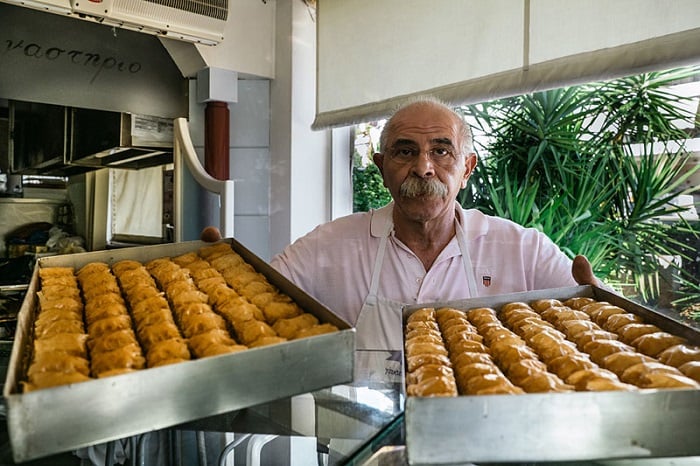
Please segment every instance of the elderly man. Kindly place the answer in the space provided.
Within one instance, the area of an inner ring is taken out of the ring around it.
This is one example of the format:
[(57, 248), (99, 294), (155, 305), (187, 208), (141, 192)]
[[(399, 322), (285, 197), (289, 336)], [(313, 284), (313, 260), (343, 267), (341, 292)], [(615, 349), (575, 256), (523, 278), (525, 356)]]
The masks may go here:
[(476, 163), (469, 126), (457, 113), (442, 103), (428, 98), (413, 101), (397, 110), (384, 127), (380, 142), (381, 152), (373, 155), (394, 201), (378, 210), (350, 215), (319, 226), (272, 259), (271, 266), (357, 328), (357, 350), (366, 351), (366, 358), (356, 360), (358, 369), (388, 361), (384, 370), (375, 367), (370, 373), (396, 373), (400, 358), (387, 356), (386, 352), (400, 352), (402, 345), (401, 308), (408, 304), (437, 302), (583, 284), (597, 284), (588, 261), (582, 255), (571, 261), (548, 237), (533, 229), (527, 229), (508, 220), (487, 216), (476, 210), (465, 210), (455, 201), (459, 190), (465, 187)]

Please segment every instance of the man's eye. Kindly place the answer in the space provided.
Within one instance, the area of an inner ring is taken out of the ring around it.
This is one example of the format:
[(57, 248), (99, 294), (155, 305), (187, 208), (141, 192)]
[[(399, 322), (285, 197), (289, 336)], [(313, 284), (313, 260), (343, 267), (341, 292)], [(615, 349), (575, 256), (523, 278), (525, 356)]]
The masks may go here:
[(416, 152), (414, 149), (406, 148), (397, 148), (395, 152), (395, 156), (403, 158), (409, 158), (414, 156)]
[(438, 147), (439, 148), (435, 148), (431, 149), (431, 151), (432, 155), (439, 158), (443, 157), (448, 156), (452, 153), (451, 152), (450, 150), (446, 148), (442, 148)]

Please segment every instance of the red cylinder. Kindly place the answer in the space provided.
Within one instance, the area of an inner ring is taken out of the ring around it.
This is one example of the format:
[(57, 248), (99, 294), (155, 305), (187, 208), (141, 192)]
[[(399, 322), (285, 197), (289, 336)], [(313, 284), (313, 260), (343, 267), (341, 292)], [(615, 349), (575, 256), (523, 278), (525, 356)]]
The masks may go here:
[(220, 180), (225, 180), (229, 179), (229, 128), (230, 116), (227, 102), (211, 101), (213, 102), (207, 102), (205, 112), (205, 153), (204, 157), (205, 161), (204, 167), (207, 172), (213, 177)]

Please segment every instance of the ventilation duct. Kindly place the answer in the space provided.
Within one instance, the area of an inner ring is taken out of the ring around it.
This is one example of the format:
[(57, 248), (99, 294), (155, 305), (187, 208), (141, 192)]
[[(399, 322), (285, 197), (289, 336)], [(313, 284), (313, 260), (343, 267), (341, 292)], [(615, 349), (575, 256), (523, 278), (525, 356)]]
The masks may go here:
[(102, 24), (189, 42), (215, 46), (223, 40), (224, 30), (228, 16), (228, 0), (0, 0), (6, 3), (97, 22)]

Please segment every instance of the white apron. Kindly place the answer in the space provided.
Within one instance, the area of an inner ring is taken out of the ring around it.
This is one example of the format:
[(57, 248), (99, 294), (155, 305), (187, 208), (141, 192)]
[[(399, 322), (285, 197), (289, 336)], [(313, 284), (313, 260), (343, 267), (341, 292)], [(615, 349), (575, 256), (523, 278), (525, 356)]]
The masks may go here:
[[(379, 279), (389, 237), (393, 227), (393, 221), (388, 221), (387, 226), (381, 238), (371, 277), (370, 289), (361, 309), (356, 325), (355, 382), (361, 384), (401, 384), (403, 380), (403, 334), (402, 309), (407, 304), (378, 297)], [(460, 224), (455, 220), (456, 235), (466, 273), (469, 296), (474, 298), (477, 294), (477, 287), (465, 236)]]

